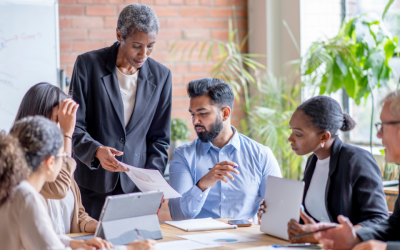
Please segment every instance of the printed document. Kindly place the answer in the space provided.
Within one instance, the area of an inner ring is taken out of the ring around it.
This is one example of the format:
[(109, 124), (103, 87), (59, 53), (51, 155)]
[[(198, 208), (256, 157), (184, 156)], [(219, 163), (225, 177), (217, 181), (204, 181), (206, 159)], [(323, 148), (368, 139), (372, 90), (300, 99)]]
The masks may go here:
[(214, 248), (223, 246), (220, 244), (211, 244), (209, 245), (201, 243), (188, 240), (177, 240), (179, 241), (175, 241), (156, 243), (155, 246), (155, 250), (172, 250), (170, 249), (179, 250), (191, 250), (197, 249)]
[(142, 192), (161, 190), (164, 194), (164, 199), (170, 199), (180, 197), (182, 196), (170, 186), (158, 170), (148, 169), (139, 168), (131, 166), (127, 164), (120, 162), (121, 164), (129, 169), (129, 172), (125, 172), (128, 176), (136, 185)]
[(227, 229), (233, 229), (237, 228), (237, 225), (232, 225), (221, 222), (218, 221), (211, 218), (205, 218), (201, 219), (194, 219), (178, 221), (165, 221), (165, 223), (178, 228), (182, 229), (186, 231), (202, 231), (206, 230)]
[(210, 233), (198, 234), (182, 235), (178, 235), (178, 237), (193, 241), (194, 241), (205, 244), (216, 244), (214, 243), (221, 244), (238, 243), (255, 241), (257, 240), (245, 237), (244, 237), (234, 234), (224, 232), (221, 232), (217, 233)]

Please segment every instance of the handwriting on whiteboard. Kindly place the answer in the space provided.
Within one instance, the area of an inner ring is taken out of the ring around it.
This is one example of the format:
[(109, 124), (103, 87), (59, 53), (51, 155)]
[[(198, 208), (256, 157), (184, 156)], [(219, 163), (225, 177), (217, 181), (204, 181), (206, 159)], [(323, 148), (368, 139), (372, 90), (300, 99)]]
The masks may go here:
[(19, 40), (17, 39), (26, 40), (36, 40), (41, 38), (42, 36), (41, 32), (33, 33), (26, 33), (24, 32), (19, 35), (14, 35), (13, 37), (9, 38), (0, 37), (0, 51), (5, 48), (8, 43), (15, 42)]

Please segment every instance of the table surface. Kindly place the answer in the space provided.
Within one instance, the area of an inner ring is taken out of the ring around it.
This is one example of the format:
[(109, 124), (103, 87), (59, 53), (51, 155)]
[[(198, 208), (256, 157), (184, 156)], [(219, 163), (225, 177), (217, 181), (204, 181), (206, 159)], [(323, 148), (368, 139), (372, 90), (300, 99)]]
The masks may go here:
[[(257, 240), (252, 242), (238, 243), (232, 243), (226, 244), (221, 247), (215, 248), (206, 248), (210, 250), (216, 249), (217, 250), (240, 249), (271, 245), (280, 244), (288, 244), (289, 242), (281, 239), (270, 236), (265, 234), (260, 231), (260, 226), (255, 224), (250, 227), (240, 227), (236, 229), (215, 230), (209, 231), (205, 231), (187, 232), (177, 228), (171, 226), (167, 224), (162, 224), (160, 225), (163, 235), (163, 239), (157, 240), (157, 242), (165, 242), (185, 239), (177, 237), (177, 235), (185, 235), (206, 233), (221, 232), (225, 232), (234, 234), (245, 237), (251, 238)], [(87, 235), (84, 233), (79, 234), (68, 234), (68, 236), (73, 237), (84, 235)], [(220, 221), (226, 223), (230, 219), (217, 219)]]
[(387, 194), (398, 195), (399, 193), (399, 186), (391, 186), (389, 187), (384, 187), (384, 193)]

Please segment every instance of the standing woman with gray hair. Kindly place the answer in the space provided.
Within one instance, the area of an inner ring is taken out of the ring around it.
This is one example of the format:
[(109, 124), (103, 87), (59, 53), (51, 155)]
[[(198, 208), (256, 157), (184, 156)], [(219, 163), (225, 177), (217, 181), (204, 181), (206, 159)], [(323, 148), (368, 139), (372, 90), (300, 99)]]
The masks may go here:
[(154, 48), (159, 28), (158, 18), (153, 10), (145, 4), (132, 4), (125, 7), (119, 15), (116, 31), (117, 41), (112, 46), (83, 54), (77, 57), (72, 76), (70, 94), (80, 106), (77, 113), (76, 127), (73, 136), (73, 152), (77, 165), (75, 178), (81, 190), (83, 205), (90, 216), (98, 220), (106, 197), (111, 195), (135, 192), (140, 191), (124, 172), (128, 171), (120, 162), (142, 168), (159, 170), (163, 175), (167, 161), (167, 151), (170, 141), (170, 125), (172, 88), (171, 73), (169, 69), (149, 57)]

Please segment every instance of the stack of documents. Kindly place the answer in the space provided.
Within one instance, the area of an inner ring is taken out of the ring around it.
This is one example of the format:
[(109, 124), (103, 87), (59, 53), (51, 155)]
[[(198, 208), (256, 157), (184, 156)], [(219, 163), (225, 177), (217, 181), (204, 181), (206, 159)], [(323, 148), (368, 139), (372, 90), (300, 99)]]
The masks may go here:
[(231, 225), (221, 222), (215, 220), (211, 218), (205, 218), (203, 219), (196, 219), (177, 221), (165, 221), (165, 223), (170, 225), (181, 229), (187, 231), (199, 231), (207, 230), (228, 229), (236, 229), (238, 225)]
[(182, 196), (177, 192), (169, 185), (161, 174), (158, 170), (148, 169), (139, 168), (131, 166), (127, 164), (121, 162), (119, 163), (129, 169), (129, 172), (125, 172), (128, 176), (142, 192), (162, 190), (164, 194), (164, 199), (170, 199), (180, 197)]

